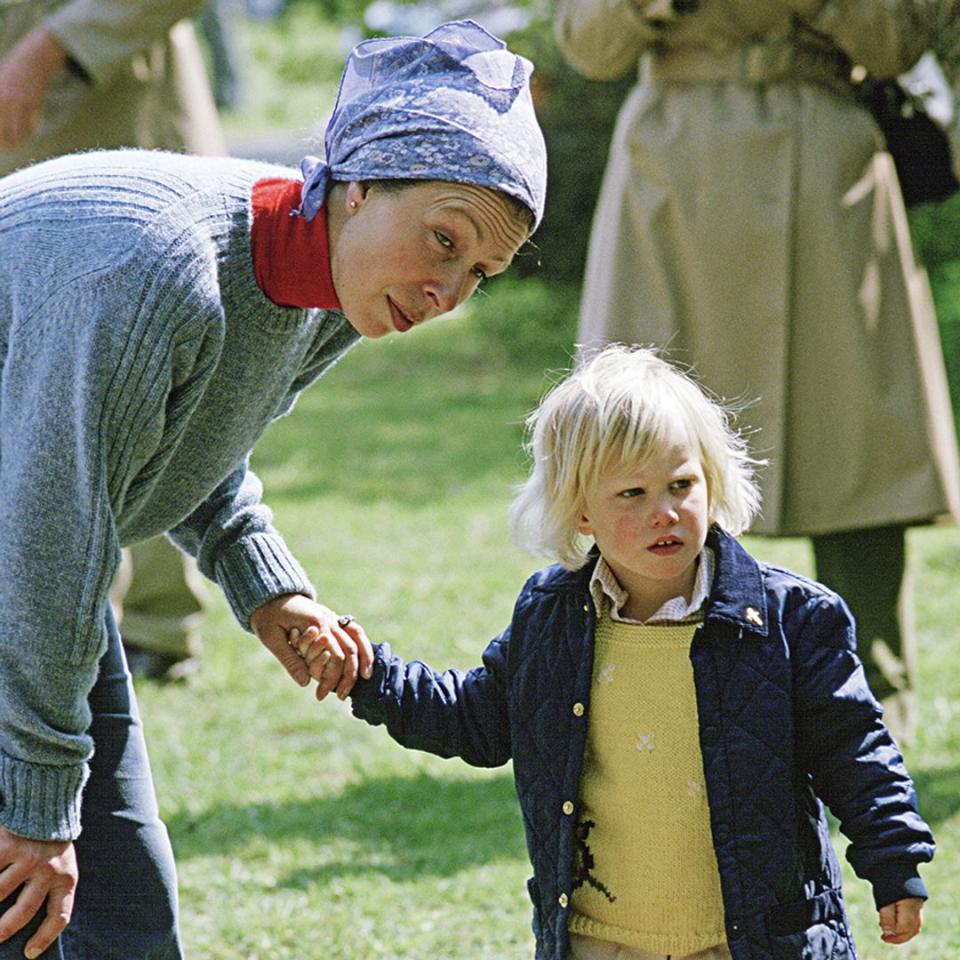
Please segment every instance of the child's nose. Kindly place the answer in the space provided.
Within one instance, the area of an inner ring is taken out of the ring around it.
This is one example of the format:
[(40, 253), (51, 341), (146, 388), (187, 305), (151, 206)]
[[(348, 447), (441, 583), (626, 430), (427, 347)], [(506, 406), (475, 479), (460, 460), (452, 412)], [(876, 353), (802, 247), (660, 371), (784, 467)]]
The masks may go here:
[(657, 527), (675, 524), (679, 518), (678, 513), (673, 503), (669, 499), (665, 499), (654, 505), (651, 515), (651, 521), (652, 525)]

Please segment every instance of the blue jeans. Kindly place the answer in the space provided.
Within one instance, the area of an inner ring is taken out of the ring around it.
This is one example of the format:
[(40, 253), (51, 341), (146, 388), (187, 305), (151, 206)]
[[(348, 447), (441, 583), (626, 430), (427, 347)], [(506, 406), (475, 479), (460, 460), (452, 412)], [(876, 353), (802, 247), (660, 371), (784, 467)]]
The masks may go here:
[[(133, 688), (117, 630), (109, 614), (109, 644), (100, 664), (100, 673), (88, 699), (93, 717), (90, 730), (95, 747), (90, 776), (82, 799), (82, 835), (75, 843), (80, 877), (71, 922), (61, 937), (41, 956), (46, 960), (182, 960), (179, 932), (175, 865), (166, 827), (160, 822), (143, 733)], [(22, 959), (25, 943), (43, 919), (39, 915), (21, 932), (0, 946), (0, 960)], [(15, 900), (15, 896), (0, 905), (1, 913)]]

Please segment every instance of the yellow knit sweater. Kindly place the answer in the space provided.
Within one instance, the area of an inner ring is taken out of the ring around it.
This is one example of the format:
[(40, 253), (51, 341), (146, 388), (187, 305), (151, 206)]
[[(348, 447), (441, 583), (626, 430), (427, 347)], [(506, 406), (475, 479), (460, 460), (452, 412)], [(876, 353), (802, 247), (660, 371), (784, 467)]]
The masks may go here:
[(698, 733), (696, 700), (689, 651), (696, 624), (643, 625), (615, 622), (604, 616), (598, 621), (587, 746), (580, 786), (577, 841), (577, 864), (569, 930), (660, 954), (689, 954), (726, 942), (719, 877), (712, 841)]

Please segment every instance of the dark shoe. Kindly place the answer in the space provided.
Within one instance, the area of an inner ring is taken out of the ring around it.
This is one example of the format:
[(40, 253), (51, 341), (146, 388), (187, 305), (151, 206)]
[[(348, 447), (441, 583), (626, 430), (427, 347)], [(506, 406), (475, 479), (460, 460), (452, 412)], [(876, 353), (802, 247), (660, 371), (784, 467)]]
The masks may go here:
[(179, 658), (173, 655), (159, 653), (141, 648), (128, 646), (125, 648), (128, 666), (133, 677), (140, 679), (148, 679), (163, 683), (184, 681), (200, 669), (200, 661), (197, 657)]

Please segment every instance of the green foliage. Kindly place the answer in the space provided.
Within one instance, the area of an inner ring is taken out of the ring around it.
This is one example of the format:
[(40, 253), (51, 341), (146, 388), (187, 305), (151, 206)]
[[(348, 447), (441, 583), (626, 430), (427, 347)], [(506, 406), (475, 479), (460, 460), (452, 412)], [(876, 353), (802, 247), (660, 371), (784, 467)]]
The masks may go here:
[(306, 138), (322, 131), (320, 125), (334, 103), (344, 58), (340, 27), (332, 23), (319, 4), (301, 0), (289, 4), (275, 20), (265, 21), (243, 18), (238, 21), (238, 40), (242, 78), (243, 101), (237, 112), (223, 111), (222, 118), (229, 134), (246, 136), (276, 130), (283, 137), (294, 135)]
[(313, 14), (331, 23), (340, 24), (352, 24), (356, 22), (367, 3), (358, 3), (354, 0), (289, 0), (288, 7), (299, 7), (311, 9)]
[(927, 266), (936, 308), (954, 410), (960, 415), (960, 295), (960, 194), (956, 194), (945, 203), (925, 205), (911, 211), (911, 225), (918, 259)]
[(548, 149), (548, 184), (545, 217), (535, 239), (541, 253), (539, 267), (531, 260), (518, 262), (520, 272), (529, 275), (535, 269), (546, 278), (578, 282), (582, 276), (593, 213), (607, 159), (609, 144), (618, 110), (636, 77), (629, 76), (618, 82), (595, 82), (584, 79), (565, 63), (555, 42), (549, 20), (538, 17), (528, 28), (509, 37), (511, 48), (529, 58), (535, 65), (532, 86), (535, 104)]

